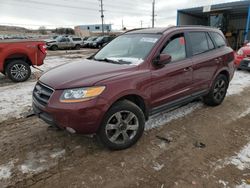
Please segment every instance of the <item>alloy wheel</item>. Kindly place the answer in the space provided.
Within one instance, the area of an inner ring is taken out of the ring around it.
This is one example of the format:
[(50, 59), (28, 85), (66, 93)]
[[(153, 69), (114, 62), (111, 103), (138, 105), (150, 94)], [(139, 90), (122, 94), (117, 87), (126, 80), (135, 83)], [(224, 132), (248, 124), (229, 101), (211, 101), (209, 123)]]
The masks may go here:
[(226, 91), (227, 87), (226, 89), (226, 84), (224, 80), (222, 79), (221, 79), (217, 81), (215, 85), (213, 94), (215, 99), (218, 101), (222, 100), (224, 98)]
[(17, 80), (21, 80), (26, 78), (28, 74), (28, 70), (25, 65), (21, 64), (16, 64), (12, 66), (10, 72), (12, 77), (13, 77)]
[(139, 127), (139, 121), (136, 115), (133, 113), (129, 111), (119, 111), (112, 115), (107, 122), (107, 124), (105, 128), (105, 132), (109, 141), (110, 141), (115, 144), (123, 144), (127, 143), (133, 139), (136, 135)]

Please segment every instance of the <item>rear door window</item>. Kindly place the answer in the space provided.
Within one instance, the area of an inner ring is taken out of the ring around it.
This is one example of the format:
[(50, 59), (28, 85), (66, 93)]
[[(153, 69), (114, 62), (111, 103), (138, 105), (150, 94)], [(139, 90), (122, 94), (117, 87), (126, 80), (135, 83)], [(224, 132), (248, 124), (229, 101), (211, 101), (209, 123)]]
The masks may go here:
[(81, 41), (83, 39), (79, 38), (73, 38), (73, 41)]
[[(197, 55), (205, 52), (210, 50), (212, 47), (213, 46), (211, 42), (213, 41), (210, 41), (209, 43), (206, 32), (190, 32), (189, 35), (191, 45), (192, 49), (192, 53), (193, 55)], [(209, 46), (210, 45), (212, 46)]]
[(214, 32), (212, 32), (210, 33), (215, 42), (218, 48), (219, 47), (226, 46), (226, 42), (222, 36), (218, 33)]
[(184, 34), (182, 33), (180, 34), (175, 35), (168, 40), (165, 46), (161, 52), (161, 53), (170, 55), (171, 57), (171, 61), (178, 61), (182, 60), (186, 58), (186, 52), (185, 41)]

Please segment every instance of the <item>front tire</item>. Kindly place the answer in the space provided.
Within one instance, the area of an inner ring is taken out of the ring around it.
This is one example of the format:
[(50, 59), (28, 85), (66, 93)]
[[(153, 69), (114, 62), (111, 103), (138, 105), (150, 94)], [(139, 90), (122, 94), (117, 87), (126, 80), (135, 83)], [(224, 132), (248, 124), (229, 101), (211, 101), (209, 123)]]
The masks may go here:
[(110, 109), (106, 114), (103, 120), (99, 130), (97, 134), (98, 138), (101, 142), (103, 144), (110, 149), (115, 150), (120, 150), (125, 149), (135, 144), (142, 135), (144, 130), (145, 120), (144, 114), (140, 108), (135, 104), (127, 100), (122, 100), (124, 101), (119, 101), (113, 105)]
[(17, 82), (21, 82), (25, 81), (30, 77), (31, 73), (30, 65), (26, 62), (23, 60), (13, 60), (7, 65), (6, 72), (7, 75), (12, 81)]
[(210, 90), (210, 91), (207, 96), (203, 97), (203, 101), (206, 105), (211, 106), (216, 106), (220, 105), (223, 101), (226, 95), (229, 83), (228, 79), (225, 75), (221, 74), (217, 76)]

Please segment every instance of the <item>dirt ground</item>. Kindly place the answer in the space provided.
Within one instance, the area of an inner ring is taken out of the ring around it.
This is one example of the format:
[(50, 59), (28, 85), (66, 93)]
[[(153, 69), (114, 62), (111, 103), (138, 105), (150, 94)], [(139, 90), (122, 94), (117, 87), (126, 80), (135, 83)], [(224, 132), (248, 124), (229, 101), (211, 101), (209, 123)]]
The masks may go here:
[(250, 88), (246, 88), (238, 95), (228, 96), (222, 105), (217, 107), (210, 107), (204, 106), (181, 118), (172, 121), (164, 126), (146, 131), (138, 143), (131, 148), (121, 151), (109, 151), (99, 144), (95, 138), (78, 135), (72, 135), (63, 131), (53, 131), (47, 129), (47, 124), (35, 117), (3, 122), (0, 126), (0, 167), (7, 178), (0, 180), (0, 187), (33, 187), (38, 188), (51, 187), (55, 188), (70, 187), (105, 187), (109, 188), (124, 187), (157, 187), (161, 188), (178, 187), (206, 187), (210, 188), (225, 187), (234, 187), (250, 179), (250, 168), (238, 169), (235, 165), (222, 163), (227, 158), (235, 155), (250, 142), (250, 127), (249, 123), (250, 117), (246, 112), (250, 106)]

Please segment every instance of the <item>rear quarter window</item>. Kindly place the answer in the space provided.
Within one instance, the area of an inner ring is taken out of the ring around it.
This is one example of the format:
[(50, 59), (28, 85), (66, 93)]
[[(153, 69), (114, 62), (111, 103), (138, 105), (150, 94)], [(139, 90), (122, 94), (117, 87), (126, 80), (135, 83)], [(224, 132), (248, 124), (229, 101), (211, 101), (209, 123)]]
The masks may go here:
[(197, 55), (205, 52), (211, 50), (212, 46), (209, 45), (213, 45), (211, 43), (209, 44), (208, 38), (206, 32), (201, 32), (197, 31), (199, 32), (194, 31), (196, 32), (191, 32), (189, 33), (190, 43), (192, 44), (190, 44), (192, 48), (192, 53), (193, 55)]
[(79, 38), (73, 38), (73, 41), (81, 41), (83, 39)]
[(222, 37), (219, 33), (213, 32), (210, 33), (210, 34), (213, 39), (215, 42), (218, 48), (219, 47), (226, 46), (226, 42), (224, 38), (225, 37)]

